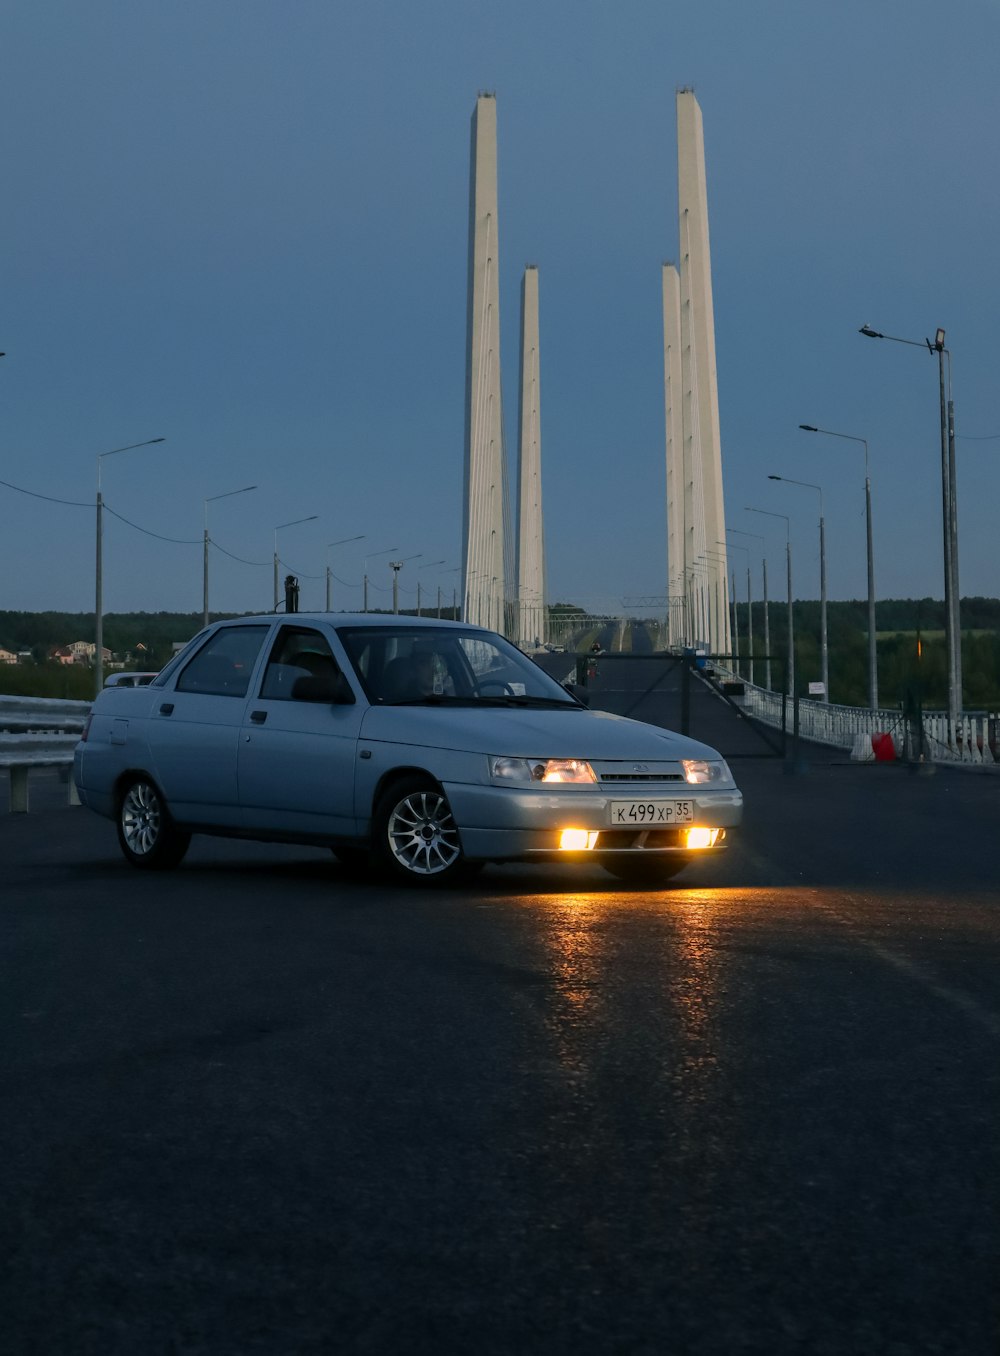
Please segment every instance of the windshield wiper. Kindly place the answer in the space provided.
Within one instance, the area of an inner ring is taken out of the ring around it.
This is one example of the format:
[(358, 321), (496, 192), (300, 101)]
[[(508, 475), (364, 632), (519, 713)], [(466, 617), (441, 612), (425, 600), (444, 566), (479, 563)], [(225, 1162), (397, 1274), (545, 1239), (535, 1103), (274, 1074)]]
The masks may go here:
[(504, 694), (479, 699), (487, 702), (519, 707), (539, 707), (563, 709), (581, 709), (578, 703), (573, 700), (521, 694)]
[(574, 701), (540, 696), (530, 696), (518, 694), (494, 694), (483, 696), (462, 696), (436, 693), (414, 698), (391, 701), (382, 701), (380, 705), (389, 706), (444, 705), (470, 707), (484, 707), (547, 708), (579, 710), (584, 708)]
[(381, 700), (380, 704), (388, 706), (442, 705), (460, 705), (467, 706), (479, 704), (480, 698), (432, 693), (410, 699), (388, 700)]

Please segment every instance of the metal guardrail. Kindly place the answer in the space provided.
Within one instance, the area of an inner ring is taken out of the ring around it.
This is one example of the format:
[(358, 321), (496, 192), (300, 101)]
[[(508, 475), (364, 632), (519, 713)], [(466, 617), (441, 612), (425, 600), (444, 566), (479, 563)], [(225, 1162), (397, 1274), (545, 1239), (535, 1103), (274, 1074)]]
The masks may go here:
[[(869, 762), (875, 758), (874, 742), (880, 736), (891, 736), (896, 757), (932, 762), (947, 762), (991, 766), (1000, 763), (1000, 721), (986, 712), (963, 713), (953, 731), (946, 712), (923, 712), (920, 724), (909, 720), (900, 709), (869, 709), (824, 703), (800, 698), (798, 704), (800, 738), (850, 750), (852, 759)], [(717, 672), (743, 685), (744, 693), (739, 703), (747, 714), (775, 728), (781, 729), (783, 713), (787, 732), (791, 731), (793, 707), (780, 693), (758, 687), (717, 665)]]
[(69, 804), (79, 804), (74, 785), (68, 774), (73, 762), (73, 755), (90, 710), (89, 702), (27, 697), (0, 696), (0, 768), (8, 769), (10, 786), (10, 812), (27, 813), (29, 809), (29, 773), (32, 768), (54, 766), (67, 771)]

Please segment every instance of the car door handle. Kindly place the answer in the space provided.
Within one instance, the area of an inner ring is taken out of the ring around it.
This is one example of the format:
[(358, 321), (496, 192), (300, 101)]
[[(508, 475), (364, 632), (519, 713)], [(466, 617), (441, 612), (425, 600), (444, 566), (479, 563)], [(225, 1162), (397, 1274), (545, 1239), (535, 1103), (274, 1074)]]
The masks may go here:
[(171, 703), (164, 703), (160, 705), (159, 713), (168, 716), (172, 714), (175, 706)]
[(250, 718), (253, 723), (262, 724), (266, 721), (268, 712), (265, 710), (258, 710), (251, 713)]

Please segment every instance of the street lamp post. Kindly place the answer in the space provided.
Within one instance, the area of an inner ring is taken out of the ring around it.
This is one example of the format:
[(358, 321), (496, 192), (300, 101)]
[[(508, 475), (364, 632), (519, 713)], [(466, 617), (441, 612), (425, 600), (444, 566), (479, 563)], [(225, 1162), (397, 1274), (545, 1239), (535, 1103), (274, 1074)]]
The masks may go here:
[(100, 695), (103, 687), (103, 502), (101, 480), (102, 458), (123, 452), (164, 442), (163, 436), (97, 454), (96, 533), (95, 608), (95, 695)]
[(868, 679), (869, 709), (873, 711), (878, 708), (877, 644), (873, 544), (871, 482), (869, 470), (869, 451), (867, 439), (805, 424), (799, 424), (802, 430), (862, 443), (865, 451), (866, 534), (867, 558), (867, 584), (868, 594), (867, 613), (868, 635)]
[[(704, 578), (699, 590), (698, 623), (703, 640), (711, 637), (713, 612), (712, 593), (713, 571), (717, 579), (719, 568), (718, 560), (724, 561), (724, 557), (716, 556), (716, 564), (708, 558), (717, 554), (707, 551), (694, 559), (693, 567), (704, 572)], [(692, 586), (694, 582), (694, 572), (692, 568)], [(697, 643), (692, 640), (692, 646)], [(706, 643), (711, 644), (709, 639)]]
[[(754, 663), (752, 613), (752, 597), (750, 549), (739, 544), (718, 543), (726, 546), (727, 550), (732, 549), (743, 550), (747, 555), (747, 607), (748, 611), (747, 624), (747, 645), (749, 682), (754, 685)], [(734, 599), (735, 597), (735, 583), (734, 585)]]
[[(458, 621), (457, 606), (457, 590), (454, 586), (453, 589), (452, 620)], [(439, 585), (438, 592), (438, 602), (437, 615), (440, 620), (441, 614), (441, 589)], [(445, 571), (442, 573), (460, 574), (462, 570), (462, 566), (458, 566)]]
[[(707, 549), (704, 555), (714, 563), (715, 609), (716, 627), (722, 626), (723, 608), (722, 599), (725, 589), (720, 589), (720, 579), (725, 583), (728, 559), (727, 555)], [(738, 663), (740, 653), (738, 623), (735, 602), (735, 591), (732, 595), (730, 624), (734, 643), (734, 654)], [(711, 615), (708, 620), (708, 635), (713, 635)], [(710, 586), (713, 581), (711, 577), (713, 572), (710, 568)], [(725, 546), (726, 542), (718, 542), (715, 544)]]
[(957, 489), (954, 424), (954, 403), (951, 397), (951, 355), (945, 344), (945, 329), (937, 328), (933, 344), (928, 338), (923, 343), (884, 334), (865, 324), (858, 331), (867, 337), (888, 340), (926, 349), (938, 355), (939, 380), (944, 576), (944, 593), (948, 670), (948, 702), (951, 739), (955, 739), (963, 702), (962, 684), (960, 597), (958, 562)]
[(319, 515), (316, 514), (281, 524), (274, 528), (273, 578), (274, 611), (278, 612), (279, 595), (278, 591), (279, 581), (279, 561), (277, 532), (282, 529), (317, 519)]
[(788, 620), (788, 648), (786, 685), (788, 696), (794, 699), (795, 687), (794, 656), (794, 626), (792, 572), (792, 555), (790, 535), (790, 520), (788, 515), (746, 506), (744, 510), (782, 519), (786, 525), (787, 596)]
[(209, 623), (209, 549), (208, 504), (222, 498), (230, 497), (254, 490), (259, 487), (254, 485), (204, 498), (204, 531), (203, 554), (203, 625), (207, 627)]
[(326, 545), (325, 592), (325, 609), (328, 614), (331, 610), (331, 569), (329, 553), (330, 549), (337, 546), (364, 539), (366, 534), (361, 534), (353, 537), (332, 542)]
[(804, 482), (776, 475), (768, 475), (769, 479), (816, 490), (819, 495), (820, 511), (819, 522), (820, 570), (820, 590), (821, 612), (820, 622), (821, 636), (821, 678), (823, 686), (823, 702), (829, 702), (827, 607), (826, 561), (825, 540), (825, 521), (823, 509), (823, 492), (821, 486), (808, 482)]
[(423, 553), (416, 553), (415, 555), (396, 561), (390, 561), (390, 567), (393, 573), (392, 586), (393, 610), (394, 615), (398, 614), (398, 574), (404, 563), (415, 558), (419, 558)]
[(766, 547), (765, 539), (762, 535), (747, 532), (739, 529), (727, 528), (726, 532), (751, 537), (760, 542), (762, 555), (763, 614), (765, 661), (765, 686), (767, 690), (771, 690), (771, 672), (768, 600)]
[[(417, 572), (441, 565), (446, 564), (446, 560), (442, 559), (437, 561), (429, 562), (419, 567)], [(422, 581), (418, 577), (417, 584), (417, 616), (420, 617), (421, 613), (421, 585)], [(438, 607), (440, 610), (440, 587), (438, 590)]]
[(367, 554), (363, 559), (363, 612), (368, 613), (368, 586), (369, 582), (368, 571), (368, 561), (373, 558), (377, 558), (382, 556), (391, 554), (399, 549), (394, 547)]

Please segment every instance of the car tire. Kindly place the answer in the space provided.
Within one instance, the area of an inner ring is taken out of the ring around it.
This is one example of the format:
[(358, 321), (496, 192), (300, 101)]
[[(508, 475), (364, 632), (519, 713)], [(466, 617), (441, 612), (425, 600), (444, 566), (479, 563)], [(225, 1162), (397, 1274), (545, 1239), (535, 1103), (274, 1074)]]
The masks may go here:
[(605, 859), (601, 863), (609, 873), (621, 880), (634, 884), (656, 887), (665, 885), (689, 865), (689, 860), (666, 859), (658, 854), (652, 861), (637, 854)]
[(458, 829), (442, 788), (428, 777), (413, 775), (401, 779), (390, 785), (380, 798), (374, 813), (374, 856), (379, 865), (392, 875), (417, 886), (435, 886), (459, 884), (471, 878), (480, 867), (465, 860)]
[(175, 868), (183, 858), (190, 844), (191, 834), (175, 828), (164, 799), (155, 784), (146, 777), (135, 777), (124, 788), (120, 798), (116, 820), (120, 847), (127, 861), (140, 869), (165, 870)]

